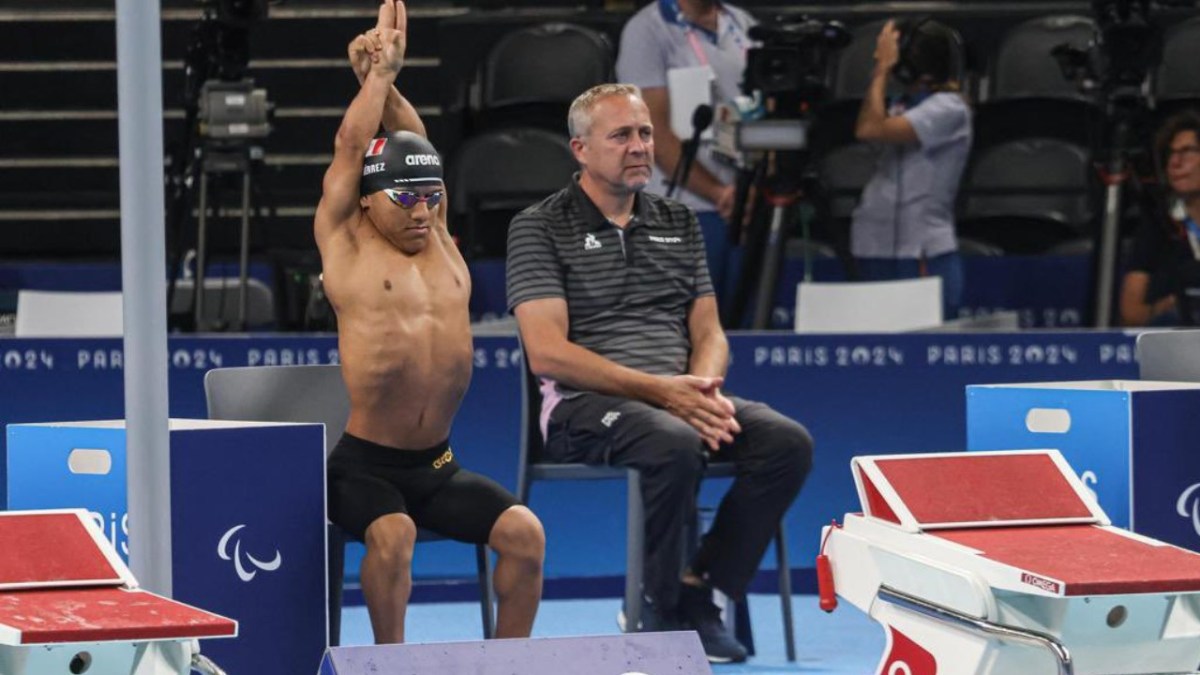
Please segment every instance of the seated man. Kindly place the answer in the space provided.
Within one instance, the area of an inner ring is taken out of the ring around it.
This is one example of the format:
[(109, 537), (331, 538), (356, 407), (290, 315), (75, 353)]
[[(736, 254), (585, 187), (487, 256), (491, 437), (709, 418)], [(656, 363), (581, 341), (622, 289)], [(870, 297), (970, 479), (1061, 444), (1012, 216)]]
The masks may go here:
[[(451, 424), (471, 377), (473, 352), (468, 313), (471, 277), (446, 228), (446, 204), (440, 157), (426, 138), (418, 115), (393, 86), (404, 57), (406, 16), (403, 3), (383, 0), (376, 29), (352, 43), (350, 54), (363, 86), (349, 106), (335, 140), (334, 157), (325, 177), (313, 228), (322, 259), (325, 289), (338, 318), (339, 355), (352, 407), (345, 432), (328, 460), (329, 519), (367, 544), (360, 578), (376, 642), (403, 642), (405, 612), (411, 588), (411, 563), (418, 525), (460, 541), (489, 544), (498, 554), (494, 582), (499, 602), (495, 637), (528, 637), (541, 595), (544, 537), (539, 520), (496, 482), (459, 468), (448, 443)], [(391, 133), (375, 136), (382, 121)]]
[[(653, 160), (653, 125), (637, 87), (608, 83), (593, 88), (576, 99), (569, 112), (570, 143), (582, 170), (569, 186), (515, 217), (508, 235), (507, 300), (517, 319), (530, 368), (543, 381), (545, 454), (549, 460), (637, 467), (641, 474), (646, 513), (645, 628), (662, 630), (680, 626), (696, 629), (712, 662), (743, 661), (747, 653), (719, 620), (711, 588), (741, 601), (779, 522), (801, 488), (811, 464), (812, 442), (805, 428), (762, 404), (724, 395), (721, 389), (729, 355), (705, 261), (705, 248), (695, 214), (684, 205), (641, 191), (650, 179)], [(696, 494), (705, 464), (711, 460), (736, 462), (738, 473), (697, 553), (683, 568), (684, 529), (696, 519)]]

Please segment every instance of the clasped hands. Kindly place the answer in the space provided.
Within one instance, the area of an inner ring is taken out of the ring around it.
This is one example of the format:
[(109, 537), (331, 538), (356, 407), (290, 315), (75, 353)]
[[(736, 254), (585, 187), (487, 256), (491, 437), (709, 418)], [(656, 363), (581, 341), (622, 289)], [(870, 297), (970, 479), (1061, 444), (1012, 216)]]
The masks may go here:
[(691, 375), (679, 375), (663, 379), (664, 393), (662, 407), (697, 430), (706, 446), (716, 452), (722, 443), (732, 443), (736, 434), (742, 431), (734, 416), (735, 406), (720, 390), (724, 382), (724, 377), (702, 377)]

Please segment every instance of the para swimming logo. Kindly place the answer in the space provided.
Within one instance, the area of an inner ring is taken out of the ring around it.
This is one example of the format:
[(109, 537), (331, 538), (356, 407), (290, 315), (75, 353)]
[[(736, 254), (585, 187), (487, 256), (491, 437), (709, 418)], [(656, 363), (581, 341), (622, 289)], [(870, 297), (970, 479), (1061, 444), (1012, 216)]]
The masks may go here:
[(1200, 489), (1200, 483), (1196, 483), (1188, 487), (1179, 497), (1176, 504), (1176, 510), (1178, 515), (1185, 518), (1190, 518), (1193, 529), (1199, 537), (1200, 535), (1200, 495), (1196, 495), (1197, 490)]
[[(234, 538), (235, 534), (247, 526), (244, 524), (239, 524), (228, 530), (220, 539), (217, 549), (218, 556), (223, 560), (232, 560), (238, 577), (244, 582), (249, 582), (257, 575), (258, 571), (272, 572), (278, 570), (282, 563), (282, 557), (280, 551), (276, 549), (274, 558), (266, 562), (257, 559), (248, 552), (243, 553), (241, 546), (241, 537)], [(229, 552), (229, 544), (233, 540), (233, 552)], [(243, 557), (248, 563), (253, 569), (247, 569), (247, 565), (243, 563)]]

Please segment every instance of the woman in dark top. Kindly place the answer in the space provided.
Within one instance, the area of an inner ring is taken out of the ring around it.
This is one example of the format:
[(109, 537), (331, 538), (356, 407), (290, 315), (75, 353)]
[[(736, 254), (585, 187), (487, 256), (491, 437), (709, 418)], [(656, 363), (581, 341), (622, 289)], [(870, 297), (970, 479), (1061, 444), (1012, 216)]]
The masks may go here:
[(1200, 289), (1200, 157), (1200, 113), (1189, 111), (1171, 117), (1159, 132), (1155, 146), (1155, 158), (1169, 191), (1170, 203), (1165, 213), (1145, 218), (1135, 237), (1134, 246), (1127, 264), (1120, 297), (1120, 313), (1122, 325), (1129, 326), (1192, 324), (1192, 312), (1188, 306), (1187, 289)]

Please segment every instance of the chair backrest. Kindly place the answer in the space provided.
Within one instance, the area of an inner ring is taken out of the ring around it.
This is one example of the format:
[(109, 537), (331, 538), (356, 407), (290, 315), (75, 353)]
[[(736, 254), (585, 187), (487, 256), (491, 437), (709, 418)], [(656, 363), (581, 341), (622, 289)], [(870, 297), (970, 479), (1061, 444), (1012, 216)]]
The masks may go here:
[(1009, 30), (1002, 39), (993, 59), (987, 92), (989, 101), (1020, 99), (1055, 99), (1077, 101), (1089, 101), (1088, 97), (1080, 91), (1075, 83), (1066, 79), (1050, 51), (1061, 43), (1085, 50), (1095, 34), (1095, 23), (1086, 16), (1060, 15), (1035, 18), (1021, 23)]
[(873, 333), (906, 331), (930, 328), (942, 324), (943, 315), (941, 278), (934, 276), (917, 279), (882, 282), (804, 283), (798, 285), (795, 318), (795, 332), (800, 333)]
[(122, 294), (118, 292), (54, 292), (22, 290), (18, 292), (15, 326), (15, 337), (116, 337), (123, 335), (123, 313)]
[[(1084, 236), (1070, 239), (1054, 245), (1044, 251), (1044, 255), (1059, 256), (1076, 256), (1091, 255), (1094, 251), (1095, 240), (1093, 236)], [(1125, 244), (1130, 243), (1132, 239), (1127, 239), (1122, 242), (1122, 260), (1125, 257), (1124, 248), (1126, 248)]]
[(1049, 138), (1030, 138), (999, 143), (983, 150), (968, 167), (960, 197), (957, 227), (960, 235), (993, 243), (1010, 254), (1041, 254), (1059, 244), (1088, 234), (1096, 216), (1097, 192), (1088, 151), (1075, 143)]
[(1172, 100), (1183, 99), (1200, 100), (1200, 68), (1195, 67), (1200, 61), (1200, 17), (1193, 17), (1187, 20), (1171, 25), (1164, 34), (1162, 59), (1156, 73), (1154, 91), (1159, 100)]
[(1136, 354), (1139, 365), (1140, 378), (1144, 380), (1171, 381), (1200, 382), (1200, 330), (1170, 330), (1140, 333), (1136, 341)]
[(539, 461), (544, 445), (540, 424), (542, 401), (539, 378), (534, 375), (529, 366), (526, 354), (522, 346), (521, 356), (523, 373), (522, 404), (523, 420), (519, 450), (518, 477), (517, 496), (523, 503), (527, 503), (529, 487), (528, 468), (529, 464)]
[(1081, 231), (1093, 218), (1092, 188), (1093, 182), (1089, 152), (1084, 148), (1062, 140), (1043, 138), (1031, 138), (997, 144), (982, 151), (969, 167), (964, 181), (962, 218), (966, 220), (983, 218), (1012, 217), (1047, 220), (1059, 223), (1072, 230)]
[(786, 241), (784, 254), (786, 259), (794, 259), (816, 258), (831, 259), (837, 257), (835, 249), (827, 243), (799, 237), (794, 237)]
[[(240, 311), (240, 290), (241, 280), (237, 277), (206, 277), (204, 281), (204, 310), (206, 319), (230, 322), (238, 319)], [(246, 326), (250, 328), (272, 326), (276, 320), (276, 305), (273, 292), (267, 285), (258, 279), (247, 278), (247, 289)], [(178, 279), (170, 303), (170, 311), (175, 314), (190, 312), (194, 305), (195, 279)]]
[(1004, 255), (1004, 251), (1001, 247), (991, 243), (964, 237), (957, 237), (958, 251), (965, 256), (972, 256), (995, 257)]
[(830, 211), (833, 218), (848, 219), (857, 205), (863, 189), (875, 172), (879, 159), (880, 148), (877, 144), (854, 142), (833, 149), (821, 158), (819, 166), (820, 176), (828, 191), (830, 202)]
[(578, 166), (565, 135), (534, 128), (510, 128), (488, 131), (468, 139), (457, 153), (449, 183), (451, 198), (451, 224), (466, 235), (466, 246), (470, 254), (502, 257), (505, 252), (507, 225), (513, 215), (567, 185)]
[(485, 111), (506, 106), (542, 103), (568, 104), (577, 96), (592, 86), (613, 80), (614, 58), (612, 46), (605, 35), (584, 26), (555, 22), (529, 27), (510, 32), (493, 47), (485, 59), (481, 73), (480, 107)]
[(344, 430), (349, 416), (350, 403), (339, 365), (299, 365), (223, 368), (213, 369), (206, 373), (204, 382), (209, 419), (275, 422), (305, 422), (325, 424), (326, 453), (331, 451)]

